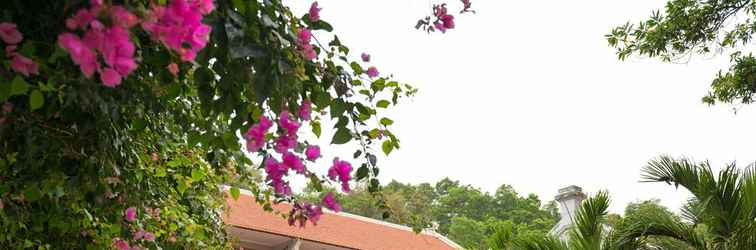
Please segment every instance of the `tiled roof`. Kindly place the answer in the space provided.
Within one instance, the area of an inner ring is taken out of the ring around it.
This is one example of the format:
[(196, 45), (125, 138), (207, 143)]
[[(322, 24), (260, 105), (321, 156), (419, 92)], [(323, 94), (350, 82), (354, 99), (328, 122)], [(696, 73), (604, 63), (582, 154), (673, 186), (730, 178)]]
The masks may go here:
[[(227, 197), (227, 201), (230, 210), (224, 218), (227, 224), (240, 228), (280, 235), (342, 247), (358, 249), (376, 249), (387, 250), (394, 249), (413, 250), (458, 249), (458, 246), (444, 237), (432, 232), (414, 233), (410, 228), (359, 216), (343, 213), (333, 213), (327, 212), (322, 215), (316, 226), (309, 223), (303, 228), (296, 226), (289, 226), (285, 219), (280, 216), (265, 211), (257, 204), (252, 196), (242, 194), (237, 201)], [(288, 212), (292, 206), (285, 204), (278, 204), (273, 207), (279, 211)]]

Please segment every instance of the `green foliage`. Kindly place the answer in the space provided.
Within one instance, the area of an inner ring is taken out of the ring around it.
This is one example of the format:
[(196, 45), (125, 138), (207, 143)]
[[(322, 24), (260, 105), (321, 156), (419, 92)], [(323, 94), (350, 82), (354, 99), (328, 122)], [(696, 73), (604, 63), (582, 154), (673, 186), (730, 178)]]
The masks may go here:
[[(290, 198), (273, 196), (252, 160), (266, 156), (269, 145), (253, 155), (245, 153), (239, 137), (263, 114), (271, 116), (284, 109), (297, 110), (302, 100), (311, 99), (316, 115), (330, 109), (330, 115), (314, 116), (311, 124), (313, 134), (321, 136), (320, 120), (337, 119), (333, 144), (350, 144), (364, 152), (362, 160), (369, 170), (365, 180), (378, 188), (378, 170), (373, 152), (386, 140), (396, 149), (400, 142), (387, 126), (394, 122), (380, 116), (374, 103), (383, 108), (388, 106), (382, 100), (390, 98), (394, 101), (417, 92), (413, 87), (384, 78), (366, 80), (350, 66), (357, 63), (349, 59), (349, 49), (334, 36), (330, 44), (318, 46), (319, 60), (312, 61), (303, 59), (297, 47), (297, 32), (305, 27), (325, 32), (321, 38), (328, 38), (333, 27), (324, 21), (312, 23), (296, 16), (280, 1), (214, 0), (216, 9), (202, 21), (213, 28), (207, 47), (199, 52), (194, 63), (181, 62), (179, 56), (136, 27), (131, 38), (136, 47), (139, 66), (116, 88), (103, 87), (99, 79), (84, 77), (80, 69), (57, 44), (57, 35), (66, 32), (65, 19), (90, 2), (77, 0), (57, 1), (30, 0), (26, 1), (0, 1), (0, 21), (16, 23), (25, 38), (18, 51), (39, 65), (40, 74), (24, 77), (11, 71), (5, 53), (0, 51), (0, 101), (12, 110), (0, 113), (0, 208), (0, 246), (70, 249), (105, 249), (111, 246), (113, 238), (131, 239), (138, 227), (157, 235), (156, 242), (141, 242), (142, 246), (154, 249), (201, 249), (230, 247), (221, 218), (226, 196), (220, 186), (231, 185), (228, 194), (237, 199), (241, 188), (252, 190), (259, 203), (294, 201)], [(141, 17), (152, 4), (164, 4), (171, 1), (111, 1), (121, 4)], [(123, 220), (123, 211), (129, 207), (137, 208), (139, 219), (131, 224)], [(171, 63), (179, 63), (180, 73), (174, 77), (165, 68)], [(313, 172), (306, 177), (318, 184), (327, 178)], [(370, 136), (373, 130), (380, 130), (384, 136)], [(160, 216), (146, 213), (160, 207)]]
[[(556, 205), (552, 202), (542, 207), (539, 198), (532, 194), (526, 197), (520, 197), (510, 185), (502, 185), (494, 196), (478, 189), (446, 178), (433, 185), (428, 183), (413, 185), (393, 181), (380, 188), (380, 193), (369, 193), (367, 187), (359, 186), (351, 193), (339, 196), (343, 210), (350, 213), (413, 227), (417, 231), (431, 227), (437, 227), (436, 231), (447, 236), (464, 247), (471, 249), (500, 249), (490, 244), (497, 244), (495, 238), (515, 239), (521, 237), (544, 237), (557, 221)], [(322, 194), (315, 192), (313, 187), (308, 187), (302, 199), (312, 201), (322, 200)], [(511, 234), (502, 233), (511, 227)], [(385, 218), (385, 211), (390, 211), (389, 217)]]
[(667, 3), (663, 11), (654, 11), (650, 18), (635, 25), (628, 23), (613, 29), (606, 37), (610, 46), (617, 48), (617, 55), (622, 61), (633, 54), (659, 58), (664, 61), (674, 61), (683, 60), (695, 54), (703, 54), (720, 53), (728, 49), (735, 51), (729, 55), (733, 64), (728, 72), (718, 74), (712, 83), (712, 89), (708, 95), (703, 98), (704, 103), (713, 104), (717, 102), (747, 104), (753, 102), (753, 95), (756, 90), (753, 55), (743, 55), (747, 48), (742, 48), (750, 43), (755, 32), (756, 4), (748, 0), (722, 0), (710, 1), (688, 0), (672, 0)]

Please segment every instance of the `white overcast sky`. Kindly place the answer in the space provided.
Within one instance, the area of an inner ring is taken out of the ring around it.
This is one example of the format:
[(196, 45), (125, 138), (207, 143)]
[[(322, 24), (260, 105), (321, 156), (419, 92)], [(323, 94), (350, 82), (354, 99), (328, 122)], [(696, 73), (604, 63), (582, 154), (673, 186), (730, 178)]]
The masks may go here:
[[(641, 167), (650, 159), (661, 154), (692, 157), (698, 160), (710, 160), (717, 171), (725, 163), (736, 160), (743, 166), (756, 160), (754, 152), (756, 111), (753, 106), (742, 107), (736, 115), (728, 105), (709, 107), (700, 102), (716, 72), (727, 67), (727, 55), (711, 58), (695, 58), (687, 64), (662, 63), (655, 59), (635, 58), (619, 62), (603, 36), (613, 27), (631, 20), (635, 22), (647, 17), (652, 10), (662, 8), (666, 1), (658, 0), (528, 1), (472, 0), (476, 15), (456, 15), (456, 28), (445, 34), (427, 34), (413, 29), (416, 19), (429, 13), (431, 4), (441, 1), (415, 0), (320, 0), (322, 18), (332, 24), (343, 43), (351, 48), (355, 57), (362, 51), (369, 52), (381, 73), (391, 73), (400, 81), (412, 84), (421, 90), (416, 97), (395, 108), (390, 115), (396, 122), (394, 132), (400, 136), (402, 148), (380, 162), (382, 181), (395, 180), (412, 183), (435, 182), (447, 176), (493, 193), (500, 184), (511, 184), (520, 194), (535, 193), (545, 201), (552, 200), (558, 188), (575, 184), (590, 193), (606, 188), (613, 196), (612, 212), (621, 212), (628, 202), (659, 197), (665, 205), (676, 210), (689, 194), (663, 184), (639, 183)], [(289, 0), (295, 13), (304, 14), (311, 1)], [(336, 153), (350, 158), (351, 150)], [(458, 1), (448, 0), (458, 10)]]

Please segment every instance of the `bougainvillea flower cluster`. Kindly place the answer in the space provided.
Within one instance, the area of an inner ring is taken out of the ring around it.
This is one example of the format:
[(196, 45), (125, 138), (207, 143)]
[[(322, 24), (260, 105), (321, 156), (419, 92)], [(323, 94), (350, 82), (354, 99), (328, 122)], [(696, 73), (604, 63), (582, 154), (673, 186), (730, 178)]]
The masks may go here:
[(274, 124), (268, 118), (264, 116), (260, 116), (259, 123), (255, 124), (254, 126), (250, 127), (244, 136), (247, 142), (247, 150), (250, 152), (254, 152), (262, 148), (265, 142), (265, 135), (270, 128)]
[(322, 8), (318, 8), (318, 3), (317, 1), (312, 3), (310, 8), (309, 11), (309, 20), (312, 22), (316, 22), (320, 20), (320, 16), (319, 13)]
[(352, 179), (350, 174), (352, 170), (352, 166), (349, 162), (340, 160), (337, 158), (333, 160), (333, 165), (329, 168), (328, 173), (328, 177), (332, 180), (341, 182), (342, 191), (346, 192), (350, 192), (349, 181)]
[[(302, 125), (302, 121), (311, 120), (312, 103), (305, 98), (295, 114), (285, 109), (278, 114), (277, 131), (273, 137), (266, 137), (268, 130), (274, 125), (272, 121), (264, 115), (259, 118), (257, 123), (251, 125), (244, 137), (247, 141), (247, 151), (256, 152), (266, 145), (270, 145), (279, 155), (271, 154), (266, 155), (264, 162), (264, 170), (266, 174), (266, 180), (276, 194), (284, 197), (292, 195), (291, 188), (285, 177), (289, 176), (290, 170), (297, 174), (308, 176), (314, 174), (307, 171), (303, 158), (314, 163), (321, 155), (320, 147), (316, 145), (306, 145), (304, 152), (295, 150), (301, 143), (297, 134)], [(289, 222), (292, 226), (298, 221), (301, 227), (308, 218), (315, 224), (322, 213), (322, 205), (334, 211), (342, 210), (331, 193), (320, 205), (307, 203), (299, 203), (295, 202), (289, 216)], [(342, 191), (350, 192), (349, 182), (351, 178), (352, 167), (350, 163), (336, 158), (328, 172), (328, 176), (331, 180), (340, 182)]]
[[(142, 240), (150, 242), (154, 242), (156, 239), (156, 235), (143, 229), (140, 226), (137, 230), (132, 233), (132, 241), (137, 241)], [(128, 241), (120, 238), (113, 238), (112, 243), (113, 248), (121, 250), (127, 250), (144, 249), (137, 245), (131, 246)], [(123, 213), (126, 221), (131, 223), (137, 221), (137, 211), (135, 207), (128, 207)], [(155, 216), (155, 211), (157, 210), (158, 216), (159, 218), (159, 209), (153, 209), (147, 208), (148, 212)]]
[(0, 23), (0, 39), (6, 44), (5, 51), (6, 57), (11, 58), (11, 69), (16, 72), (28, 77), (28, 76), (38, 74), (38, 65), (29, 58), (22, 55), (16, 51), (17, 46), (23, 39), (22, 33), (18, 31), (15, 23), (2, 22), (4, 23)]
[(185, 0), (173, 0), (166, 6), (153, 5), (146, 18), (142, 23), (142, 28), (148, 32), (156, 40), (160, 41), (167, 47), (175, 52), (185, 61), (193, 61), (198, 51), (204, 48), (207, 44), (211, 30), (210, 26), (206, 25), (201, 22), (203, 16), (213, 11), (214, 7), (212, 0), (199, 0), (188, 2)]
[(435, 28), (443, 33), (445, 33), (447, 29), (452, 29), (455, 27), (454, 20), (454, 16), (450, 15), (445, 4), (444, 4), (434, 6), (434, 16), (436, 17), (436, 21), (434, 23)]
[(298, 44), (300, 51), (301, 54), (308, 60), (312, 60), (316, 58), (317, 56), (313, 46), (311, 43), (312, 35), (310, 30), (306, 28), (301, 28), (297, 36), (298, 40)]
[[(126, 77), (138, 67), (134, 57), (135, 47), (130, 38), (130, 29), (140, 21), (136, 16), (121, 6), (105, 6), (99, 1), (92, 1), (89, 9), (81, 9), (72, 17), (66, 19), (66, 27), (73, 31), (79, 30), (84, 33), (83, 38), (71, 32), (63, 33), (58, 36), (58, 44), (68, 52), (74, 63), (78, 65), (86, 77), (91, 77), (95, 72), (99, 73), (100, 79), (105, 86), (115, 87), (121, 84), (122, 79)], [(108, 16), (112, 25), (108, 28), (97, 17), (101, 15)], [(98, 61), (98, 52), (105, 64), (104, 68)]]
[(315, 226), (321, 215), (323, 214), (322, 207), (305, 202), (304, 204), (295, 203), (289, 214), (288, 219), (289, 225), (294, 226), (298, 221), (299, 227), (304, 227), (307, 219), (309, 219)]
[(341, 211), (341, 207), (336, 201), (332, 192), (330, 192), (323, 198), (322, 202), (327, 208), (335, 212), (339, 212)]

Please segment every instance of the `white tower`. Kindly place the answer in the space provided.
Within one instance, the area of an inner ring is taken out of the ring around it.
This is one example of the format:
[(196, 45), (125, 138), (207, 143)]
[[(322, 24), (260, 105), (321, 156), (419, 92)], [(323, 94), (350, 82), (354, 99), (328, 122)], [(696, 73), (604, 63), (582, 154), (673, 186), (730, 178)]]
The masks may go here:
[(549, 234), (556, 236), (561, 239), (567, 241), (569, 236), (567, 232), (574, 222), (575, 214), (583, 200), (586, 199), (586, 195), (582, 192), (582, 188), (574, 185), (573, 185), (560, 189), (558, 193), (555, 197), (555, 199), (559, 205), (559, 211), (561, 218), (559, 222), (550, 230)]

